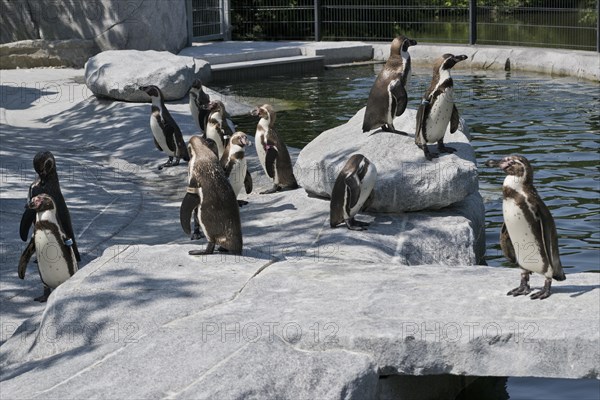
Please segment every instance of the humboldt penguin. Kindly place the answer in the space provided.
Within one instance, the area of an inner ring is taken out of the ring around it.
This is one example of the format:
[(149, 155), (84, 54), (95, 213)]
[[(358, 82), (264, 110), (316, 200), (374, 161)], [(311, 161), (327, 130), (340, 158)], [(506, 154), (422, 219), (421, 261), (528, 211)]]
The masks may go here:
[[(150, 125), (153, 136), (154, 143), (158, 150), (165, 152), (169, 157), (168, 161), (157, 168), (160, 170), (164, 168), (178, 165), (181, 158), (189, 162), (189, 157), (181, 131), (179, 127), (168, 111), (164, 103), (164, 97), (160, 89), (157, 86), (151, 85), (149, 86), (143, 86), (139, 88), (150, 96), (152, 102), (150, 120)], [(175, 162), (172, 161), (175, 157)]]
[(546, 277), (543, 289), (531, 295), (531, 299), (543, 299), (550, 296), (552, 279), (562, 281), (566, 279), (559, 256), (558, 238), (554, 220), (549, 210), (538, 194), (533, 184), (533, 170), (529, 162), (524, 156), (512, 155), (499, 160), (490, 160), (486, 162), (487, 166), (500, 168), (507, 174), (503, 184), (503, 202), (502, 206), (504, 222), (501, 230), (500, 243), (504, 254), (511, 262), (519, 265), (522, 270), (520, 286), (506, 293), (513, 296), (526, 295), (530, 293), (529, 278), (533, 271)]
[[(243, 186), (247, 194), (250, 194), (252, 190), (252, 179), (247, 167), (247, 162), (245, 156), (245, 147), (252, 144), (245, 133), (241, 132), (236, 132), (231, 138), (225, 149), (220, 161), (222, 165), (237, 198)], [(247, 201), (237, 200), (240, 207), (247, 204)]]
[(199, 136), (192, 136), (189, 141), (188, 150), (191, 156), (191, 161), (188, 167), (188, 184), (187, 191), (180, 208), (180, 223), (185, 233), (190, 234), (190, 221), (193, 211), (197, 209), (199, 216), (199, 224), (208, 242), (205, 250), (195, 250), (189, 251), (190, 255), (212, 254), (216, 245), (233, 254), (242, 254), (242, 236), (239, 209), (234, 191), (226, 176), (217, 156), (215, 143), (210, 139), (205, 139)]
[(189, 91), (189, 105), (192, 116), (196, 126), (203, 135), (205, 134), (206, 126), (209, 114), (208, 105), (210, 102), (210, 98), (208, 94), (203, 91), (202, 83), (199, 79), (195, 79)]
[(36, 220), (32, 237), (30, 242), (21, 255), (18, 267), (18, 277), (24, 279), (27, 266), (32, 254), (36, 253), (38, 269), (44, 288), (43, 295), (34, 299), (40, 302), (45, 302), (53, 289), (57, 287), (74, 275), (78, 268), (77, 260), (73, 249), (72, 240), (63, 230), (59, 217), (56, 204), (50, 195), (43, 193), (33, 197), (28, 204), (28, 208), (36, 213)]
[(366, 208), (372, 200), (373, 190), (377, 177), (377, 171), (375, 165), (370, 162), (366, 157), (360, 154), (355, 154), (350, 157), (338, 175), (331, 195), (330, 212), (330, 224), (333, 229), (344, 222), (349, 230), (364, 230), (370, 223), (358, 221), (354, 219), (355, 215), (361, 210)]
[(209, 114), (207, 120), (205, 137), (214, 141), (217, 145), (219, 158), (222, 157), (225, 147), (233, 134), (233, 131), (227, 119), (228, 114), (227, 114), (224, 103), (219, 100), (212, 100), (207, 107)]
[(450, 70), (455, 64), (468, 58), (466, 55), (461, 55), (455, 56), (451, 54), (445, 54), (434, 62), (432, 81), (427, 91), (423, 97), (417, 113), (415, 141), (418, 147), (422, 149), (427, 160), (431, 160), (440, 155), (435, 153), (431, 153), (428, 148), (428, 143), (432, 144), (437, 142), (437, 146), (440, 153), (454, 153), (456, 149), (444, 145), (443, 139), (449, 122), (450, 124), (450, 132), (453, 133), (458, 129), (459, 123), (459, 116), (458, 111), (454, 103), (453, 92), (453, 81), (450, 74)]
[(283, 190), (291, 190), (299, 187), (294, 175), (290, 156), (286, 146), (277, 133), (274, 128), (274, 124), (276, 117), (274, 110), (270, 104), (265, 104), (252, 110), (252, 115), (260, 117), (255, 134), (256, 150), (259, 160), (266, 174), (272, 179), (274, 184), (271, 189), (261, 192), (261, 194), (268, 194)]
[(363, 132), (367, 132), (373, 129), (380, 128), (384, 131), (405, 134), (405, 132), (398, 131), (394, 128), (393, 123), (394, 118), (403, 114), (406, 108), (408, 100), (406, 88), (411, 72), (411, 60), (408, 52), (408, 48), (417, 44), (417, 42), (404, 36), (399, 36), (392, 41), (390, 55), (383, 68), (378, 75), (371, 89), (368, 99), (363, 122)]
[(33, 165), (38, 177), (30, 186), (26, 206), (20, 224), (20, 236), (23, 241), (27, 241), (30, 228), (34, 224), (36, 217), (36, 212), (28, 206), (33, 197), (44, 193), (50, 195), (55, 202), (57, 215), (61, 225), (62, 230), (72, 242), (72, 247), (77, 261), (81, 260), (74, 234), (70, 215), (60, 187), (55, 158), (52, 153), (48, 151), (39, 152), (34, 156)]

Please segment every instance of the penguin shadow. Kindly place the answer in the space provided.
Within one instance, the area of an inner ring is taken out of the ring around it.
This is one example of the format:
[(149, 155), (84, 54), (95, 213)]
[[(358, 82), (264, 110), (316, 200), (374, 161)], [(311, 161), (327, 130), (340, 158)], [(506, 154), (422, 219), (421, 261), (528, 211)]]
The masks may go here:
[(388, 133), (399, 136), (413, 138), (414, 140), (415, 135), (414, 133), (410, 133), (403, 131), (398, 131), (392, 132), (386, 131), (381, 128), (374, 130), (366, 136), (369, 138), (377, 134), (384, 133)]
[(275, 206), (263, 207), (257, 204), (256, 208), (251, 206), (254, 204), (250, 201), (248, 204), (240, 208), (241, 212), (247, 209), (252, 209), (252, 215), (271, 214), (276, 214), (276, 213), (288, 210), (298, 210), (293, 204), (288, 203), (279, 205), (280, 206)]
[(3, 96), (0, 96), (0, 107), (10, 110), (23, 110), (30, 107), (41, 99), (48, 97), (53, 98), (59, 93), (57, 91), (49, 90), (41, 90), (36, 88), (20, 86), (12, 86), (4, 84), (0, 84), (0, 92)]
[(600, 289), (600, 284), (596, 285), (567, 285), (561, 286), (557, 285), (553, 285), (552, 292), (555, 294), (561, 293), (570, 294), (569, 298), (570, 297), (575, 298), (581, 296), (594, 290)]

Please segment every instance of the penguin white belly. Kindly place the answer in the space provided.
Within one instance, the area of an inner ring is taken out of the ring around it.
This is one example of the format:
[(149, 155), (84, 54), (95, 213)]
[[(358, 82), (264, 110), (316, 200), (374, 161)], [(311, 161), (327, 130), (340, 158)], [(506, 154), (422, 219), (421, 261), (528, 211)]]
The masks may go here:
[(222, 139), (216, 126), (212, 123), (208, 123), (207, 125), (206, 134), (207, 138), (211, 139), (216, 143), (218, 150), (218, 155), (219, 159), (222, 157), (224, 150)]
[(263, 141), (264, 134), (265, 133), (261, 131), (257, 131), (255, 135), (256, 146), (255, 146), (258, 158), (263, 169), (266, 175), (268, 175), (265, 162), (266, 156), (266, 152), (262, 144), (264, 140)]
[(434, 144), (444, 137), (447, 128), (450, 121), (454, 104), (453, 99), (453, 92), (452, 88), (448, 88), (440, 95), (436, 99), (431, 106), (430, 112), (426, 122), (426, 129), (427, 143)]
[(519, 265), (525, 269), (537, 273), (544, 274), (544, 264), (541, 255), (541, 250), (540, 245), (536, 240), (533, 231), (522, 210), (513, 199), (505, 199), (503, 202), (503, 217), (515, 252), (515, 256)]
[[(35, 233), (35, 241), (36, 255), (38, 263), (38, 267), (42, 281), (47, 286), (53, 289), (63, 283), (71, 277), (67, 262), (62, 254), (60, 239), (55, 236), (51, 231), (43, 229), (37, 229)], [(70, 247), (70, 256), (73, 261), (74, 269), (75, 273), (77, 270), (77, 264), (72, 250)]]
[[(344, 215), (345, 218), (351, 218), (355, 216), (361, 209), (371, 193), (374, 187), (376, 181), (377, 175), (377, 171), (374, 165), (370, 164), (366, 174), (363, 178), (362, 183), (360, 183), (360, 193), (359, 198), (357, 202), (354, 206), (350, 208), (350, 216)], [(355, 175), (355, 179), (359, 179), (358, 176)], [(344, 214), (346, 209), (344, 206)]]
[(170, 156), (175, 156), (174, 152), (170, 150), (167, 144), (166, 138), (162, 129), (155, 118), (151, 115), (150, 122), (151, 129), (154, 138), (164, 152)]
[(241, 190), (244, 186), (244, 182), (247, 170), (247, 163), (245, 157), (239, 161), (235, 163), (233, 167), (229, 176), (229, 180), (232, 187), (237, 199), (237, 197)]
[(197, 191), (200, 200), (197, 209), (198, 216), (198, 220), (200, 227), (206, 238), (210, 241), (212, 241), (212, 237), (209, 237), (208, 232), (204, 223), (202, 219), (202, 211), (203, 195), (202, 188), (198, 188)]

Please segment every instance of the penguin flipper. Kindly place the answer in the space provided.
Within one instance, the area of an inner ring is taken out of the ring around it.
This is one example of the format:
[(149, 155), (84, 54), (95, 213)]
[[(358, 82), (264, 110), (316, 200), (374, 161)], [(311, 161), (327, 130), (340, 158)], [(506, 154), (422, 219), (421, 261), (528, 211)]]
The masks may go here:
[(183, 136), (180, 130), (176, 129), (174, 133), (174, 137), (176, 144), (176, 149), (175, 153), (176, 157), (184, 159), (185, 161), (189, 161), (190, 159), (187, 149), (187, 147), (183, 138)]
[(426, 108), (429, 104), (429, 101), (427, 99), (423, 99), (418, 109), (417, 114), (416, 120), (415, 143), (418, 145), (425, 145), (427, 144), (424, 131), (422, 135), (421, 133), (425, 128), (425, 122)]
[(181, 204), (180, 209), (180, 223), (184, 231), (187, 235), (191, 235), (191, 230), (190, 223), (193, 213), (200, 203), (200, 198), (198, 194), (193, 194), (188, 192), (184, 197)]
[(555, 224), (553, 218), (545, 204), (540, 201), (538, 208), (538, 218), (539, 224), (542, 234), (542, 239), (545, 253), (553, 271), (553, 278), (559, 281), (565, 280), (566, 278), (562, 266), (558, 249), (558, 241)]
[(403, 114), (407, 106), (408, 98), (407, 93), (400, 79), (395, 80), (393, 85), (390, 85), (390, 92), (395, 100), (396, 103), (394, 116), (399, 116)]
[(25, 249), (20, 257), (18, 268), (18, 275), (20, 279), (24, 279), (26, 270), (31, 257), (35, 251), (35, 240), (33, 236)]
[(246, 175), (244, 179), (244, 184), (246, 193), (249, 194), (252, 192), (253, 186), (252, 178), (250, 173), (247, 169), (246, 171)]
[(176, 131), (174, 125), (174, 121), (171, 123), (165, 119), (161, 118), (160, 114), (156, 113), (155, 117), (159, 125), (165, 136), (167, 146), (174, 154), (177, 150), (174, 136)]
[(20, 224), (20, 236), (23, 241), (27, 241), (29, 234), (29, 230), (34, 222), (36, 217), (36, 213), (34, 210), (27, 208), (24, 212)]
[(271, 145), (267, 145), (266, 153), (265, 158), (265, 166), (268, 176), (272, 179), (276, 178), (275, 177), (275, 163), (278, 156), (278, 151), (276, 147)]
[(503, 223), (501, 228), (500, 239), (500, 244), (504, 254), (507, 259), (512, 263), (517, 264), (517, 261), (515, 251), (505, 223)]
[(458, 111), (455, 105), (453, 105), (453, 108), (450, 121), (450, 132), (452, 133), (456, 132), (458, 128), (460, 123), (460, 119)]
[(359, 183), (357, 179), (356, 174), (352, 173), (346, 177), (344, 181), (345, 185), (346, 198), (347, 200), (345, 206), (347, 215), (350, 215), (350, 209), (356, 205), (359, 199), (360, 195), (360, 188)]

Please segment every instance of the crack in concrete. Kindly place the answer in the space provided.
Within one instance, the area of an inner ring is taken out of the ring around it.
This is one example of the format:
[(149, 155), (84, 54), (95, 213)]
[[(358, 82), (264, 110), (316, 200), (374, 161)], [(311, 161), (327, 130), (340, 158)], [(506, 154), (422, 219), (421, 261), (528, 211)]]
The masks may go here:
[(93, 39), (96, 39), (105, 34), (115, 27), (116, 26), (124, 23), (129, 19), (141, 8), (145, 1), (146, 0), (141, 0), (141, 1), (131, 12), (131, 13), (122, 19), (114, 23), (107, 28), (99, 34), (93, 37)]

